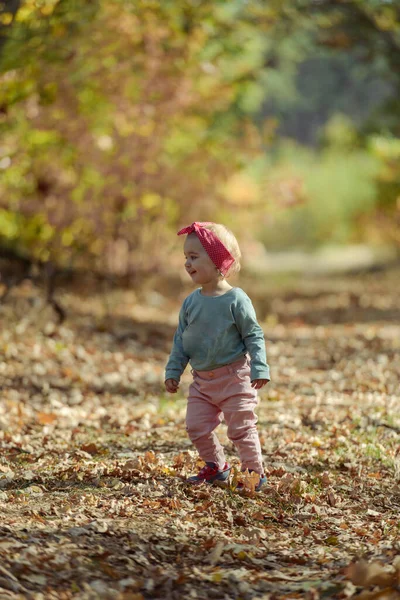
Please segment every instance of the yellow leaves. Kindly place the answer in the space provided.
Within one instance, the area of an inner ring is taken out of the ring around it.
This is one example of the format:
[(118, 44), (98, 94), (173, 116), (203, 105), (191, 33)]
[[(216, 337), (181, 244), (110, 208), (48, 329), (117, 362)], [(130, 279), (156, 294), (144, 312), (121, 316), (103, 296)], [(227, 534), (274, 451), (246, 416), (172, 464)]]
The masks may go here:
[(239, 478), (240, 474), (239, 470), (235, 467), (232, 467), (231, 472), (231, 480), (230, 485), (232, 489), (236, 489), (238, 484), (240, 480)]
[[(100, 216), (96, 202), (99, 197), (103, 208), (130, 182), (141, 182), (145, 174), (148, 185), (138, 187), (155, 194), (163, 183), (158, 180), (161, 162), (170, 197), (168, 205), (163, 199), (145, 198), (142, 206), (148, 205), (156, 224), (164, 225), (163, 202), (169, 224), (174, 222), (180, 213), (179, 197), (194, 197), (204, 186), (204, 172), (213, 173), (206, 187), (212, 196), (220, 180), (225, 179), (226, 168), (235, 152), (236, 139), (231, 137), (230, 126), (224, 126), (225, 136), (213, 131), (214, 112), (221, 107), (221, 98), (234, 98), (233, 90), (216, 67), (203, 70), (199, 64), (211, 65), (210, 60), (200, 60), (199, 54), (208, 42), (215, 25), (212, 10), (205, 26), (200, 22), (191, 24), (190, 32), (181, 26), (186, 20), (186, 9), (180, 4), (165, 11), (157, 1), (152, 8), (145, 4), (119, 3), (114, 6), (101, 2), (91, 14), (94, 20), (87, 19), (85, 12), (75, 19), (75, 6), (53, 13), (59, 0), (26, 0), (17, 13), (17, 19), (31, 27), (33, 52), (29, 68), (18, 64), (18, 95), (25, 84), (27, 73), (31, 78), (30, 100), (23, 107), (43, 124), (42, 128), (62, 133), (63, 152), (46, 156), (57, 174), (57, 184), (62, 181), (61, 173), (67, 164), (76, 164), (76, 181), (70, 181), (55, 194), (59, 210), (55, 220), (69, 220), (72, 199), (74, 212), (91, 221), (93, 215)], [(61, 236), (62, 247), (60, 254), (70, 257), (76, 241), (83, 262), (92, 258), (91, 253), (101, 256), (107, 246), (106, 242), (118, 218), (111, 210), (104, 229), (96, 218), (97, 231), (91, 230), (73, 232), (65, 223), (57, 227), (57, 243)], [(20, 149), (17, 156), (26, 158), (28, 174), (49, 148), (50, 141), (42, 136), (30, 136), (31, 124), (27, 122), (23, 131), (15, 130), (13, 134)], [(58, 69), (52, 46), (54, 41), (67, 35), (73, 22), (76, 26), (76, 42), (68, 53), (68, 70)], [(255, 55), (261, 49), (249, 51), (246, 45), (243, 58), (234, 51), (227, 63), (227, 67), (243, 60), (248, 67), (257, 62)], [(43, 232), (42, 241), (45, 246), (41, 255), (54, 259), (52, 243), (55, 236), (48, 230)], [(195, 87), (212, 80), (213, 86), (202, 97)], [(37, 208), (42, 199), (33, 192), (29, 203)], [(50, 35), (35, 33), (44, 20)], [(116, 153), (112, 165), (106, 163), (107, 152)], [(186, 165), (193, 168), (190, 177), (181, 177)], [(191, 153), (196, 153), (199, 169), (191, 163)], [(249, 35), (249, 42), (256, 45), (263, 39), (260, 34), (255, 42)], [(117, 133), (111, 142), (108, 134), (115, 128)], [(41, 103), (38, 107), (36, 93), (40, 87)], [(218, 47), (224, 50), (225, 44), (215, 38)], [(93, 43), (96, 47), (96, 59), (91, 52)], [(48, 72), (47, 54), (52, 56)], [(88, 180), (87, 169), (95, 174)], [(145, 257), (147, 249), (138, 248)], [(139, 223), (135, 235), (141, 234)], [(95, 152), (96, 144), (103, 152)], [(3, 15), (5, 23), (10, 16)]]
[(312, 445), (317, 448), (323, 447), (324, 443), (320, 438), (316, 437), (313, 440)]
[[(113, 117), (115, 126), (117, 130), (119, 135), (123, 137), (127, 137), (135, 133), (136, 127), (135, 122), (128, 118), (125, 114), (117, 112)], [(135, 87), (132, 93), (137, 95), (137, 88)], [(124, 92), (128, 95), (129, 90)]]
[(31, 485), (26, 488), (25, 488), (21, 491), (26, 494), (36, 496), (40, 496), (44, 494), (43, 490), (40, 486), (36, 485)]
[(23, 4), (18, 11), (15, 18), (16, 22), (23, 22), (35, 17), (37, 18), (37, 9), (36, 4), (33, 0), (29, 0)]
[(225, 186), (224, 194), (229, 203), (233, 204), (239, 207), (246, 207), (256, 205), (261, 201), (260, 188), (256, 183), (255, 179), (245, 174), (238, 173), (232, 176)]
[(140, 202), (143, 207), (148, 210), (156, 209), (160, 208), (160, 207), (162, 203), (162, 199), (160, 195), (155, 193), (147, 193), (142, 196)]
[(61, 242), (63, 246), (68, 247), (72, 245), (74, 241), (74, 237), (73, 232), (69, 229), (67, 229), (62, 232), (61, 238)]
[(222, 571), (217, 571), (213, 573), (211, 577), (212, 582), (216, 583), (220, 583), (223, 580), (224, 576)]
[(324, 541), (325, 544), (329, 546), (337, 546), (339, 542), (338, 537), (336, 536), (328, 536)]
[(369, 137), (370, 148), (375, 154), (381, 158), (386, 159), (394, 160), (400, 157), (400, 139), (392, 137), (386, 137), (377, 135)]
[(10, 240), (19, 236), (20, 230), (21, 225), (19, 217), (11, 211), (3, 209), (0, 209), (0, 235), (5, 238)]
[(56, 7), (60, 0), (25, 0), (22, 6), (17, 13), (17, 19), (19, 22), (40, 18), (40, 15), (47, 17), (51, 15)]
[(383, 6), (379, 12), (374, 14), (374, 18), (379, 28), (383, 31), (391, 31), (395, 32), (398, 27), (398, 15), (394, 6)]
[(1, 14), (0, 15), (0, 23), (3, 25), (9, 25), (12, 23), (13, 19), (13, 15), (14, 14), (5, 12)]
[(176, 473), (175, 469), (171, 468), (167, 466), (163, 466), (161, 469), (161, 472), (166, 475), (168, 476), (172, 476), (172, 477), (176, 476)]
[(48, 1), (44, 2), (40, 8), (40, 11), (43, 16), (50, 16), (54, 11), (56, 5), (58, 4), (59, 0), (46, 0)]
[(136, 126), (135, 129), (135, 133), (141, 137), (145, 138), (149, 137), (153, 134), (155, 126), (155, 122), (150, 120), (147, 120), (147, 121), (143, 123)]

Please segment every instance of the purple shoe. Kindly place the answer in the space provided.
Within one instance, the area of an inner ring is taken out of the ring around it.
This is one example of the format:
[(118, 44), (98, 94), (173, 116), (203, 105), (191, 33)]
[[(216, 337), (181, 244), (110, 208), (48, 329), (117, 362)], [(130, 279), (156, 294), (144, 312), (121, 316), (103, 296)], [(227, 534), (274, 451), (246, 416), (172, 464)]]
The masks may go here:
[(212, 483), (216, 481), (224, 481), (228, 479), (230, 472), (231, 468), (226, 462), (222, 470), (219, 470), (217, 465), (212, 462), (207, 462), (205, 466), (201, 469), (197, 475), (189, 477), (187, 480), (188, 483), (197, 484), (204, 482), (208, 483)]

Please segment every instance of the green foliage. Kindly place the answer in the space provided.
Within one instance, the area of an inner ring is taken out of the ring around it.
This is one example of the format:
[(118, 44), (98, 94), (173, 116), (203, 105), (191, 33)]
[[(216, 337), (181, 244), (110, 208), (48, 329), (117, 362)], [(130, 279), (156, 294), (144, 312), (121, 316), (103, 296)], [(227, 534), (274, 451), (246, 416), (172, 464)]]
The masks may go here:
[(378, 189), (378, 178), (383, 162), (375, 155), (354, 145), (351, 129), (344, 128), (345, 120), (338, 118), (327, 126), (327, 138), (331, 142), (321, 152), (304, 148), (292, 142), (282, 143), (274, 164), (268, 165), (268, 181), (266, 187), (266, 200), (270, 208), (270, 215), (263, 226), (262, 237), (269, 248), (281, 249), (288, 246), (311, 247), (326, 243), (342, 243), (350, 240), (361, 241), (363, 233), (359, 226), (360, 219), (374, 212), (379, 200)]
[[(320, 104), (328, 106), (322, 117), (329, 120), (337, 98), (329, 83), (336, 64), (331, 57), (349, 53), (349, 59), (339, 59), (361, 88), (370, 75), (389, 79), (389, 91), (398, 84), (399, 17), (394, 4), (353, 0), (339, 5), (323, 0), (317, 3), (304, 0), (262, 3), (257, 0), (218, 1), (92, 0), (83, 4), (74, 0), (27, 0), (12, 14), (7, 11), (8, 2), (3, 3), (0, 36), (0, 242), (30, 256), (63, 264), (82, 263), (93, 268), (124, 274), (159, 268), (166, 259), (165, 245), (177, 223), (225, 215), (230, 225), (256, 220), (280, 201), (280, 191), (262, 195), (248, 178), (236, 193), (231, 185), (242, 169), (256, 172), (272, 152), (278, 159), (271, 172), (290, 189), (292, 177), (301, 180), (302, 203), (282, 220), (286, 223), (303, 222), (307, 228), (306, 238), (312, 245), (326, 239), (344, 240), (355, 233), (359, 219), (381, 201), (392, 211), (398, 192), (398, 170), (390, 153), (382, 157), (382, 138), (396, 146), (398, 121), (396, 110), (391, 111), (390, 137), (375, 130), (367, 149), (357, 130), (342, 118), (334, 117), (326, 128), (322, 154), (279, 143), (279, 117), (287, 123), (296, 111), (302, 121), (313, 119)], [(298, 74), (307, 73), (314, 86), (310, 95), (299, 85)], [(343, 99), (340, 109), (358, 123)], [(332, 69), (323, 79), (328, 56)], [(232, 207), (243, 208), (233, 218)], [(316, 54), (321, 59), (315, 76)], [(272, 117), (267, 108), (276, 107)]]
[[(0, 105), (5, 107), (5, 115), (0, 121), (4, 141), (0, 150), (5, 175), (0, 184), (0, 204), (7, 211), (16, 213), (16, 225), (2, 227), (4, 242), (18, 242), (18, 250), (64, 263), (83, 259), (97, 268), (130, 272), (140, 264), (151, 269), (160, 257), (155, 255), (154, 237), (161, 247), (168, 234), (166, 229), (184, 216), (185, 221), (198, 217), (199, 204), (206, 213), (221, 198), (217, 185), (242, 164), (248, 148), (253, 152), (254, 138), (249, 142), (243, 113), (257, 108), (262, 98), (261, 88), (257, 82), (262, 66), (266, 31), (258, 31), (246, 12), (257, 8), (258, 2), (244, 2), (193, 5), (188, 2), (91, 2), (82, 7), (74, 0), (29, 0), (19, 11), (1, 59), (1, 80)], [(41, 227), (36, 225), (37, 239), (24, 233), (25, 222), (40, 214)]]
[(15, 240), (19, 238), (20, 232), (20, 228), (18, 215), (13, 212), (2, 209), (0, 211), (0, 236), (8, 240)]

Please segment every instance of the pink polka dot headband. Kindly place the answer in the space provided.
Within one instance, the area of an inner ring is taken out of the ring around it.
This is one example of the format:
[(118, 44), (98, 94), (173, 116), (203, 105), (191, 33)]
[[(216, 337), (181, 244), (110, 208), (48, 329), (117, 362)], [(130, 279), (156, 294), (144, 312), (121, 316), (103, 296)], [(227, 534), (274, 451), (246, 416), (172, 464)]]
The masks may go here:
[(228, 250), (216, 235), (210, 230), (205, 228), (206, 225), (211, 225), (214, 223), (208, 222), (194, 222), (191, 225), (180, 230), (177, 235), (179, 235), (195, 233), (200, 241), (203, 247), (214, 264), (224, 276), (226, 275), (235, 260)]

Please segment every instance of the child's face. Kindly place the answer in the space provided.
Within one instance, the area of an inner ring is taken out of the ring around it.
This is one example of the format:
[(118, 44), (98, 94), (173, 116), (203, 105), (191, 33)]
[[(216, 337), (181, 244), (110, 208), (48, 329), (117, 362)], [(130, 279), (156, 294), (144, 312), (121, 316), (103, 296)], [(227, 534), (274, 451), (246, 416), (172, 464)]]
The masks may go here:
[(186, 270), (194, 283), (203, 285), (205, 284), (217, 282), (221, 275), (203, 247), (200, 241), (194, 233), (187, 236), (184, 244), (185, 266)]

